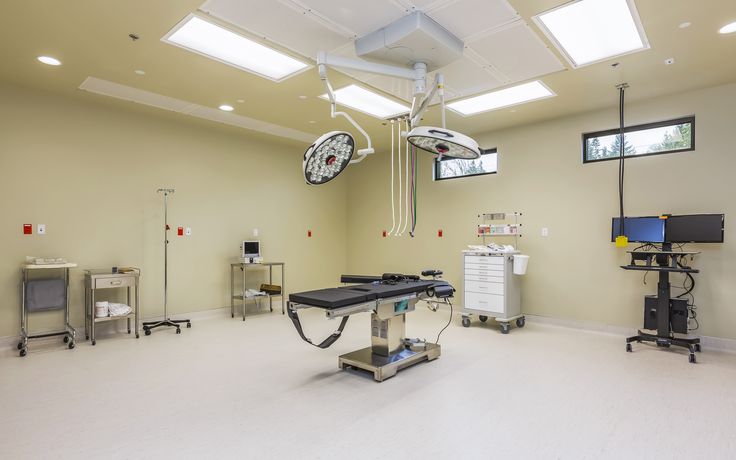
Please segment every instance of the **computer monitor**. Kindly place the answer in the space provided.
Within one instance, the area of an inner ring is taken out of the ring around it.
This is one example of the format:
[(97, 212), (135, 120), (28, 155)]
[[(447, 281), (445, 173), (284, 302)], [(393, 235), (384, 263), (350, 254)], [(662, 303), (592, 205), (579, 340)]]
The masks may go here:
[(700, 214), (698, 215), (683, 215), (671, 216), (666, 219), (665, 234), (665, 241), (673, 243), (724, 243), (724, 222), (725, 218), (724, 214)]
[(260, 252), (260, 241), (243, 241), (242, 246), (242, 258), (256, 258), (261, 257)]
[[(665, 241), (665, 220), (661, 219), (657, 216), (648, 216), (644, 217), (624, 217), (624, 233), (630, 242), (643, 243), (661, 243)], [(614, 242), (617, 236), (620, 236), (620, 218), (613, 218), (612, 223), (611, 242)]]

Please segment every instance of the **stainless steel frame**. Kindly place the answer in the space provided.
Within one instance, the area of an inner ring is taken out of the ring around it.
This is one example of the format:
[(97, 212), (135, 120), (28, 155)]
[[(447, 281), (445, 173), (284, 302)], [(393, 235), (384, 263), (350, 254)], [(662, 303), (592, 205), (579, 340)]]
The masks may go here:
[[(91, 344), (96, 346), (95, 325), (98, 322), (102, 322), (119, 320), (123, 319), (127, 319), (127, 333), (131, 334), (131, 317), (134, 321), (135, 335), (139, 339), (139, 306), (140, 302), (139, 285), (140, 272), (137, 268), (134, 272), (126, 273), (113, 273), (108, 271), (96, 270), (85, 270), (85, 340), (91, 339)], [(127, 304), (131, 306), (131, 288), (135, 288), (135, 307), (132, 313), (126, 316), (95, 318), (95, 291), (98, 289), (110, 289), (112, 288), (126, 288), (127, 294)]]
[[(68, 344), (68, 349), (73, 349), (75, 345), (76, 330), (71, 326), (69, 319), (69, 306), (70, 302), (69, 283), (69, 269), (77, 266), (74, 264), (65, 264), (57, 267), (48, 265), (42, 266), (27, 265), (21, 268), (21, 335), (17, 348), (21, 357), (26, 356), (28, 349), (28, 340), (58, 336), (63, 336), (63, 341)], [(26, 286), (28, 282), (28, 273), (32, 270), (62, 270), (65, 287), (65, 296), (66, 300), (64, 308), (64, 329), (33, 334), (29, 333), (28, 318), (28, 313), (26, 302)]]
[[(234, 318), (235, 310), (235, 300), (242, 300), (243, 312), (242, 320), (245, 322), (247, 297), (246, 298), (247, 282), (247, 272), (249, 267), (268, 267), (269, 271), (269, 284), (273, 284), (273, 266), (279, 266), (281, 270), (281, 294), (266, 295), (269, 301), (269, 306), (271, 313), (273, 310), (273, 297), (281, 297), (281, 303), (282, 315), (285, 314), (285, 262), (265, 262), (261, 263), (232, 263), (230, 267), (230, 291), (231, 317)], [(235, 290), (235, 268), (240, 268), (242, 272), (242, 284), (243, 288), (242, 295), (236, 295)]]

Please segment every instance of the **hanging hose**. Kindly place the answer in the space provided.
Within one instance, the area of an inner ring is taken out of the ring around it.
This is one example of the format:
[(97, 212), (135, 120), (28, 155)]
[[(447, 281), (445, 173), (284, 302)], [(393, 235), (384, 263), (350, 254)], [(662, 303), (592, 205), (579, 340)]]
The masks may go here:
[[(406, 166), (405, 175), (405, 185), (406, 183), (404, 198), (404, 204), (405, 216), (403, 228), (401, 229), (400, 236), (403, 236), (406, 230), (408, 225), (409, 214), (409, 144), (407, 139), (405, 147), (405, 162)], [(406, 126), (408, 133), (408, 120), (405, 120)], [(401, 143), (401, 139), (399, 139), (399, 144)]]
[(418, 176), (417, 172), (418, 168), (418, 160), (416, 147), (412, 146), (411, 156), (412, 168), (412, 178), (411, 182), (412, 188), (411, 200), (412, 218), (412, 224), (411, 229), (409, 233), (411, 237), (414, 237), (417, 219), (417, 190)]
[(619, 129), (619, 139), (620, 143), (619, 156), (619, 209), (620, 216), (619, 223), (619, 235), (625, 236), (624, 215), (624, 190), (625, 156), (624, 120), (624, 102), (625, 88), (629, 86), (625, 83), (618, 86), (619, 92), (619, 120), (620, 124)]
[(391, 230), (387, 231), (387, 235), (391, 235), (396, 227), (396, 222), (394, 192), (394, 125), (393, 119), (390, 126), (391, 132), (391, 199), (392, 221), (392, 225)]
[(397, 144), (398, 148), (398, 152), (397, 156), (398, 160), (398, 168), (399, 190), (398, 198), (399, 210), (399, 216), (398, 225), (394, 233), (395, 236), (399, 236), (402, 223), (402, 181), (401, 150), (401, 123), (399, 120), (397, 123), (398, 140)]

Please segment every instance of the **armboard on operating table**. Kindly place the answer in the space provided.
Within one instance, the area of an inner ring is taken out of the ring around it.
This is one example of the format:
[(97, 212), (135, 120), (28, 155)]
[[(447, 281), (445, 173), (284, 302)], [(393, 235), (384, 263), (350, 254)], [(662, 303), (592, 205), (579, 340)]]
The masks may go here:
[(437, 286), (448, 286), (445, 281), (422, 281), (405, 281), (393, 283), (371, 283), (303, 292), (289, 295), (290, 302), (328, 309), (334, 309), (371, 301), (378, 299), (396, 297), (407, 294), (420, 293)]

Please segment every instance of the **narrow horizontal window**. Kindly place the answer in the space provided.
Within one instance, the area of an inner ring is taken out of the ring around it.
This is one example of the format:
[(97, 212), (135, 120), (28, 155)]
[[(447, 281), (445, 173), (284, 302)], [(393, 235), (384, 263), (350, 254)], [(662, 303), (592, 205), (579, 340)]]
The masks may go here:
[(434, 176), (435, 180), (441, 180), (454, 178), (493, 174), (497, 172), (497, 148), (483, 150), (480, 158), (472, 160), (459, 159), (446, 157), (441, 160), (435, 160)]
[[(695, 117), (691, 116), (668, 121), (625, 127), (624, 132), (624, 157), (637, 157), (695, 150)], [(583, 163), (617, 159), (620, 155), (621, 141), (618, 128), (609, 130), (583, 134)]]

